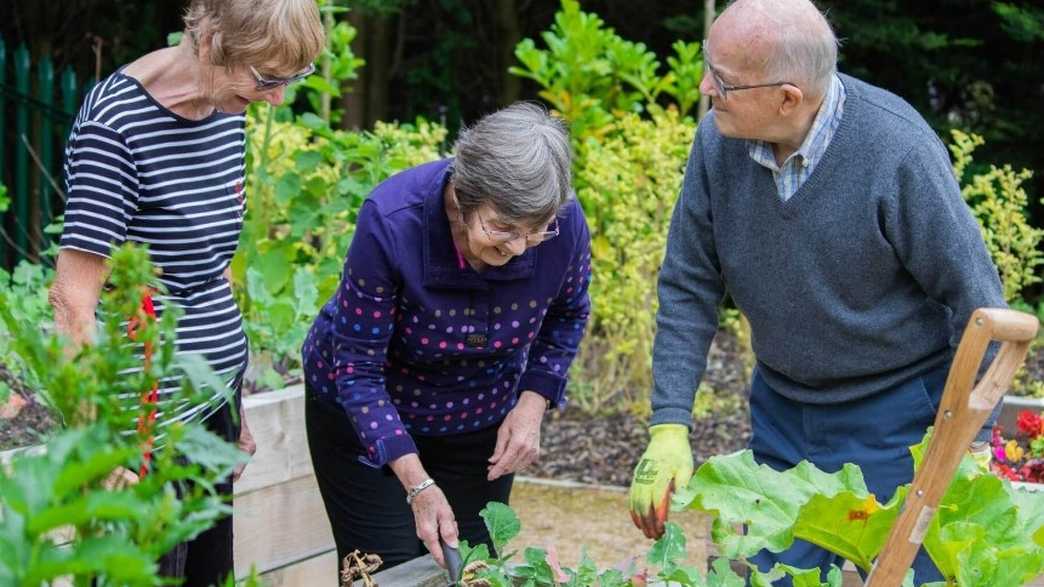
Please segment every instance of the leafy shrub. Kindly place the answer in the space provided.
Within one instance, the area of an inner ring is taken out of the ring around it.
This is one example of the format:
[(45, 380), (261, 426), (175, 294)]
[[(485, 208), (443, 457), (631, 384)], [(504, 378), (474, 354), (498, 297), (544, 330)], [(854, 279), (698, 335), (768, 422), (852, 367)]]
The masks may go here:
[[(12, 316), (17, 324), (25, 325), (30, 324), (46, 329), (51, 323), (51, 311), (47, 298), (47, 286), (53, 278), (53, 270), (46, 266), (22, 261), (11, 274), (0, 268), (0, 296), (6, 300), (7, 310)], [(0, 364), (21, 380), (28, 378), (31, 374), (26, 372), (22, 363), (13, 346), (14, 334), (3, 320), (0, 320)], [(6, 399), (6, 384), (0, 380), (0, 403)], [(30, 380), (30, 387), (35, 387)]]
[[(37, 391), (59, 416), (66, 429), (50, 439), (41, 453), (19, 453), (0, 474), (0, 584), (34, 586), (65, 577), (77, 585), (162, 585), (156, 561), (176, 544), (196, 536), (230, 511), (230, 506), (214, 490), (214, 484), (227, 476), (244, 457), (235, 447), (205, 430), (200, 424), (174, 424), (164, 429), (161, 447), (154, 451), (151, 472), (133, 486), (105, 489), (105, 482), (118, 466), (136, 471), (144, 460), (143, 449), (151, 432), (148, 418), (137, 434), (128, 434), (145, 414), (135, 401), (160, 378), (179, 369), (189, 374), (182, 389), (171, 401), (205, 402), (199, 391), (216, 379), (201, 359), (185, 362), (176, 360), (174, 342), (176, 312), (168, 311), (159, 324), (140, 311), (145, 285), (154, 281), (145, 251), (129, 245), (112, 255), (111, 290), (102, 294), (101, 309), (106, 318), (95, 343), (83, 346), (72, 358), (67, 355), (65, 342), (55, 336), (43, 336), (36, 323), (21, 322), (10, 292), (0, 290), (0, 319), (6, 326), (13, 347), (38, 384)], [(138, 317), (135, 344), (127, 344), (127, 317)], [(153, 359), (135, 373), (128, 370), (141, 366), (141, 346), (153, 348)], [(118, 397), (121, 393), (135, 399), (132, 407)]]
[(985, 172), (973, 174), (965, 180), (966, 171), (973, 160), (971, 153), (985, 142), (981, 136), (954, 130), (952, 134), (953, 143), (949, 146), (954, 158), (954, 171), (959, 180), (963, 180), (962, 193), (979, 223), (988, 249), (999, 271), (1004, 290), (1005, 299), (1011, 302), (1018, 301), (1026, 288), (1041, 281), (1039, 266), (1044, 264), (1044, 255), (1039, 248), (1044, 235), (1044, 230), (1031, 225), (1027, 215), (1028, 197), (1023, 185), (1034, 173), (1027, 169), (1016, 171), (1009, 165), (998, 167), (991, 164)]
[(650, 386), (651, 355), (656, 307), (656, 279), (663, 257), (669, 220), (680, 188), (694, 124), (673, 108), (663, 109), (653, 106), (648, 119), (632, 113), (624, 114), (608, 125), (602, 140), (589, 140), (581, 145), (577, 155), (575, 178), (578, 197), (588, 217), (592, 235), (592, 315), (589, 331), (573, 378), (581, 384), (574, 387), (573, 398), (583, 407), (595, 410), (609, 407), (609, 403), (640, 405)]
[[(326, 44), (317, 64), (317, 73), (305, 79), (296, 91), (304, 93), (312, 111), (325, 117), (332, 123), (337, 123), (342, 117), (341, 109), (332, 108), (333, 99), (341, 97), (345, 87), (345, 82), (358, 79), (358, 71), (366, 62), (354, 54), (351, 45), (357, 35), (357, 31), (343, 16), (350, 10), (346, 7), (338, 5), (337, 0), (318, 0), (319, 8), (323, 18), (326, 35)], [(336, 15), (342, 15), (341, 19), (337, 21)]]
[[(962, 194), (979, 222), (986, 245), (999, 271), (1005, 298), (1012, 306), (1033, 313), (1033, 308), (1021, 299), (1021, 295), (1028, 287), (1041, 282), (1040, 267), (1044, 262), (1044, 255), (1040, 248), (1044, 233), (1044, 229), (1031, 226), (1028, 216), (1028, 197), (1023, 184), (1032, 177), (1032, 171), (1025, 169), (1016, 172), (1009, 164), (999, 167), (991, 164), (984, 172), (969, 174), (968, 170), (973, 162), (972, 151), (985, 143), (981, 136), (954, 130), (952, 134), (953, 142), (949, 147), (954, 158), (954, 172), (962, 184)], [(1016, 395), (1044, 397), (1044, 382), (1029, 378), (1025, 366), (1020, 368), (1012, 387), (1012, 393)], [(1031, 348), (1031, 352), (1038, 353), (1042, 343), (1039, 338)], [(1043, 302), (1037, 312), (1044, 308)]]
[(541, 87), (540, 95), (570, 122), (574, 140), (582, 144), (589, 136), (599, 140), (607, 133), (615, 118), (625, 113), (642, 113), (657, 103), (661, 95), (668, 95), (684, 117), (699, 100), (698, 88), (703, 68), (699, 44), (679, 41), (672, 46), (676, 54), (668, 59), (668, 72), (660, 74), (661, 61), (644, 44), (624, 40), (597, 15), (583, 12), (577, 0), (563, 0), (550, 30), (540, 35), (548, 49), (538, 49), (534, 40), (525, 39), (517, 45), (515, 53), (521, 65), (509, 68), (510, 73), (536, 81)]

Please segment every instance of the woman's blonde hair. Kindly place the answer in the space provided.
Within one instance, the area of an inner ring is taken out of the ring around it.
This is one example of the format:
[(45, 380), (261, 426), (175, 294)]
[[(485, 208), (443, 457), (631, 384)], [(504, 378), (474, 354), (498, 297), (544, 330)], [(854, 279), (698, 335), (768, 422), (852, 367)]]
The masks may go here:
[(278, 75), (288, 75), (301, 71), (314, 61), (324, 47), (325, 35), (316, 0), (191, 0), (184, 18), (186, 34), (191, 38), (197, 52), (201, 43), (208, 43), (210, 63), (221, 66), (250, 65)]

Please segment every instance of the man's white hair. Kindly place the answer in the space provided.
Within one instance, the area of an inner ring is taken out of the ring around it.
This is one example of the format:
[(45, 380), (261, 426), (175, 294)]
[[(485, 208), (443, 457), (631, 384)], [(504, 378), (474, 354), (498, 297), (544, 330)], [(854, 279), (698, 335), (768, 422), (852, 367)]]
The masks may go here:
[(825, 94), (837, 69), (838, 41), (824, 14), (809, 0), (737, 0), (727, 9), (736, 13), (732, 15), (745, 21), (749, 27), (759, 33), (761, 49), (765, 52), (762, 58), (765, 81), (783, 81), (795, 84), (808, 94), (819, 96)]

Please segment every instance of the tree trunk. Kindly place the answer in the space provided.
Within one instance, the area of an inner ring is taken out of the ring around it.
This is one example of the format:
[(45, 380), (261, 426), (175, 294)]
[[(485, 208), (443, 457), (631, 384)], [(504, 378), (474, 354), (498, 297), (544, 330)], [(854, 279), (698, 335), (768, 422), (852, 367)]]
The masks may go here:
[[(320, 116), (329, 123), (331, 111), (331, 94), (323, 92), (320, 97)], [(332, 83), (331, 75), (332, 67), (332, 59), (328, 56), (323, 58), (321, 74), (327, 83)], [(323, 19), (323, 24), (328, 39), (335, 24), (334, 15), (332, 11), (324, 12)]]
[(394, 30), (391, 25), (390, 17), (379, 14), (375, 14), (370, 17), (370, 28), (368, 37), (367, 76), (366, 100), (367, 104), (365, 124), (367, 128), (371, 127), (376, 121), (385, 119), (388, 111), (388, 90), (390, 69), (392, 65), (393, 47), (390, 31)]
[(348, 14), (349, 24), (358, 31), (352, 42), (352, 53), (367, 61), (358, 71), (358, 79), (351, 81), (351, 91), (343, 91), (340, 100), (340, 105), (343, 112), (340, 122), (340, 127), (347, 130), (356, 130), (364, 128), (366, 124), (367, 80), (370, 68), (369, 55), (367, 50), (368, 28), (368, 18), (361, 10), (354, 10)]
[(497, 43), (500, 86), (500, 93), (498, 102), (501, 107), (506, 106), (518, 100), (521, 94), (521, 78), (507, 72), (508, 68), (515, 63), (514, 51), (521, 38), (517, 4), (516, 0), (496, 0)]

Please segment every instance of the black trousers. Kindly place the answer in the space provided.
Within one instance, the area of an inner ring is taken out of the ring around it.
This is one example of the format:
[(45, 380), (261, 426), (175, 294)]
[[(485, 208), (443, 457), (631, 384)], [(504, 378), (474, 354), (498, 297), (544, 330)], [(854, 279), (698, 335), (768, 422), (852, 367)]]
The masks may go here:
[[(364, 453), (348, 416), (340, 407), (319, 398), (311, 390), (307, 390), (305, 415), (308, 441), (317, 481), (332, 528), (340, 561), (353, 550), (380, 555), (384, 563), (383, 570), (428, 553), (425, 547), (417, 537), (411, 508), (405, 501), (405, 490), (388, 465), (377, 470), (359, 462), (358, 457)], [(487, 429), (465, 434), (439, 437), (415, 436), (419, 457), (426, 470), (445, 494), (457, 521), (460, 539), (473, 545), (485, 542), (493, 553), (493, 546), (479, 513), (489, 501), (508, 502), (514, 475), (506, 475), (492, 482), (486, 480), (488, 460), (495, 449), (497, 425)]]
[[(227, 577), (234, 571), (233, 556), (233, 516), (230, 514), (192, 540), (179, 544), (159, 560), (160, 574), (167, 578), (184, 578), (183, 587), (210, 587), (214, 585), (224, 585)], [(237, 390), (235, 405), (227, 403), (202, 423), (210, 431), (229, 442), (235, 443), (239, 438), (240, 424), (238, 419), (240, 395)], [(231, 478), (215, 485), (219, 494), (231, 498), (233, 491)], [(232, 410), (236, 410), (234, 417)]]

